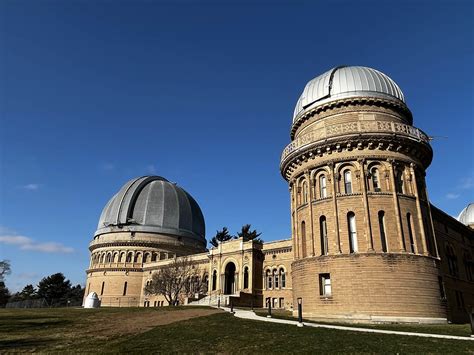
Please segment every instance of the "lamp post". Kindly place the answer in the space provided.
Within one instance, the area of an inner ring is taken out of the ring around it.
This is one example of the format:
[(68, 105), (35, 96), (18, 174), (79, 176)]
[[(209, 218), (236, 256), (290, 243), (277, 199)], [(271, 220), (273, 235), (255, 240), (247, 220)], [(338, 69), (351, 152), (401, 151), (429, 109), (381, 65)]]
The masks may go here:
[(297, 326), (299, 327), (303, 327), (302, 312), (302, 298), (300, 297), (297, 298), (298, 308), (298, 321)]
[(272, 317), (271, 312), (271, 307), (272, 299), (270, 298), (268, 302), (268, 311), (267, 318), (271, 318)]

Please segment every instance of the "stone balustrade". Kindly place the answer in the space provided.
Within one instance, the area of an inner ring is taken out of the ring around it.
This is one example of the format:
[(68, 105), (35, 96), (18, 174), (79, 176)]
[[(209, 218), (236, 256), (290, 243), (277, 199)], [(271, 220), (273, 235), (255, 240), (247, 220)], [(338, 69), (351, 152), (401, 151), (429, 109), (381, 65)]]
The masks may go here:
[(292, 153), (312, 143), (336, 136), (341, 135), (355, 133), (392, 133), (406, 135), (426, 143), (429, 143), (429, 138), (424, 132), (417, 128), (403, 123), (379, 121), (353, 121), (355, 122), (341, 123), (327, 126), (304, 134), (296, 137), (290, 144), (285, 147), (281, 156), (281, 163)]

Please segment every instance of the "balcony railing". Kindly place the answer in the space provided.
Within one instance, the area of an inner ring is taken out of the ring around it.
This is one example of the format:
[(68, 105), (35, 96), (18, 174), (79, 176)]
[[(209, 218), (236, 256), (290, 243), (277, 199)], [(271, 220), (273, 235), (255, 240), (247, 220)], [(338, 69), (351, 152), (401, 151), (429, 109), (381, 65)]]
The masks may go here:
[(320, 141), (330, 137), (346, 134), (357, 133), (393, 133), (406, 135), (424, 142), (429, 143), (429, 138), (424, 132), (419, 129), (409, 125), (395, 122), (373, 121), (359, 121), (355, 122), (343, 123), (332, 125), (315, 130), (309, 132), (297, 137), (293, 142), (286, 146), (281, 155), (281, 163), (292, 153), (314, 142)]

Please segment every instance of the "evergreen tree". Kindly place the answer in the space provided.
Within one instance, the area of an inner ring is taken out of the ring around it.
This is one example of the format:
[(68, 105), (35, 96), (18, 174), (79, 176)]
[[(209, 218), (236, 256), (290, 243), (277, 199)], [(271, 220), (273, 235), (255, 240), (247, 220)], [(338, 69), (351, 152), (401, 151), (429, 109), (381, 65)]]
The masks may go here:
[(43, 298), (46, 300), (47, 304), (51, 306), (60, 304), (65, 306), (68, 295), (71, 289), (70, 281), (65, 279), (65, 276), (61, 273), (57, 273), (50, 276), (44, 278), (39, 282), (37, 294), (39, 298)]
[(33, 285), (29, 284), (27, 284), (19, 294), (19, 298), (21, 298), (21, 300), (27, 300), (34, 299), (37, 297), (36, 290)]
[(0, 308), (4, 308), (11, 296), (9, 291), (4, 282), (2, 281), (0, 281)]
[(230, 240), (234, 238), (232, 235), (230, 235), (228, 230), (227, 227), (223, 227), (221, 231), (216, 231), (216, 235), (210, 240), (210, 244), (215, 247), (217, 247), (219, 243), (220, 242), (224, 242)]
[(257, 232), (256, 230), (251, 231), (251, 225), (249, 224), (245, 224), (247, 225), (242, 226), (241, 230), (238, 234), (238, 238), (243, 238), (243, 241), (247, 241), (254, 240), (257, 242), (262, 243), (263, 241), (258, 237), (262, 234)]

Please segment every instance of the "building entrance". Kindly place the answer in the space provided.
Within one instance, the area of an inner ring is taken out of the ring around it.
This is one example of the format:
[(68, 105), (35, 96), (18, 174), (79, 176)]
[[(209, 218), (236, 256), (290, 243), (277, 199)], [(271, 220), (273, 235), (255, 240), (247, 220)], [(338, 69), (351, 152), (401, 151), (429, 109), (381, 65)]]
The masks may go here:
[(225, 271), (224, 294), (231, 294), (235, 293), (235, 274), (236, 268), (234, 263), (231, 262), (226, 265)]

